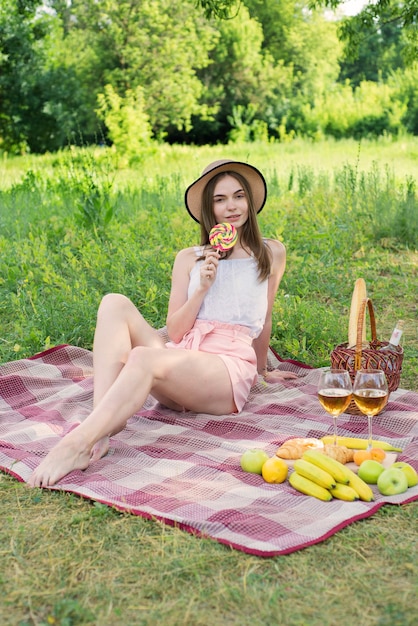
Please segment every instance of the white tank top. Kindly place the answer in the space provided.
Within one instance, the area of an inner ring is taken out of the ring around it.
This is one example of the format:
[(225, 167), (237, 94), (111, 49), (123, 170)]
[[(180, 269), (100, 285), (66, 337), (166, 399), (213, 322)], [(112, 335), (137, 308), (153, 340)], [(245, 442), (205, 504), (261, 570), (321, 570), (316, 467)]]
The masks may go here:
[[(220, 260), (215, 281), (206, 294), (196, 319), (218, 321), (231, 324), (237, 324), (248, 327), (252, 338), (258, 337), (263, 328), (267, 311), (268, 301), (268, 280), (259, 281), (257, 261), (251, 257), (245, 258)], [(200, 267), (204, 260), (196, 262), (190, 273), (190, 281), (188, 289), (188, 298), (192, 295), (200, 283)], [(202, 256), (203, 247), (195, 247), (196, 257)]]

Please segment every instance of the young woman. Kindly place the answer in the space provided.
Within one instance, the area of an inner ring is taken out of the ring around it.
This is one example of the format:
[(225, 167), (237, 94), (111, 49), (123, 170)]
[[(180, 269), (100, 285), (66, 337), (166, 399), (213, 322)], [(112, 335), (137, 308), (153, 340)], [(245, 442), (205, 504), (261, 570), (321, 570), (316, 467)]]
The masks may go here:
[[(191, 217), (201, 225), (201, 245), (180, 250), (175, 259), (167, 318), (168, 344), (145, 320), (130, 300), (119, 294), (107, 294), (99, 306), (93, 349), (94, 385), (93, 411), (80, 425), (68, 433), (48, 454), (29, 479), (30, 486), (46, 487), (53, 485), (73, 469), (84, 469), (108, 452), (109, 435), (123, 429), (128, 419), (141, 408), (149, 394), (171, 409), (218, 415), (237, 413), (242, 410), (252, 386), (260, 373), (269, 382), (296, 376), (292, 372), (267, 371), (267, 355), (270, 338), (273, 301), (285, 269), (285, 247), (278, 241), (262, 238), (256, 218), (266, 202), (266, 183), (261, 173), (251, 165), (223, 159), (210, 164), (199, 178), (187, 190), (185, 196), (186, 207)], [(237, 244), (223, 257), (209, 245), (209, 233), (214, 224), (228, 222), (234, 225), (238, 234)]]

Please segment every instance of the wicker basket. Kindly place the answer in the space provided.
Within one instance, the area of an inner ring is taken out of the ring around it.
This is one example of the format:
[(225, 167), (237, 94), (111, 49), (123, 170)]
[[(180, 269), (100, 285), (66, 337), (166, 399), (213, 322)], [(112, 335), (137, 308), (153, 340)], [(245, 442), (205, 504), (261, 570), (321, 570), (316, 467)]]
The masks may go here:
[[(399, 385), (402, 368), (403, 354), (403, 349), (398, 345), (396, 352), (379, 350), (379, 348), (386, 346), (390, 342), (381, 342), (376, 339), (376, 327), (375, 316), (372, 301), (367, 298), (364, 299), (360, 308), (357, 327), (357, 342), (355, 348), (349, 348), (347, 343), (341, 344), (335, 347), (331, 354), (331, 364), (332, 368), (349, 370), (350, 376), (353, 383), (356, 372), (360, 369), (380, 369), (384, 371), (388, 382), (389, 393), (397, 389)], [(368, 307), (371, 330), (371, 340), (368, 348), (362, 347), (362, 342), (363, 326), (365, 315), (364, 316), (366, 306)], [(354, 400), (352, 400), (346, 412), (350, 414), (361, 415), (361, 413), (355, 404)]]

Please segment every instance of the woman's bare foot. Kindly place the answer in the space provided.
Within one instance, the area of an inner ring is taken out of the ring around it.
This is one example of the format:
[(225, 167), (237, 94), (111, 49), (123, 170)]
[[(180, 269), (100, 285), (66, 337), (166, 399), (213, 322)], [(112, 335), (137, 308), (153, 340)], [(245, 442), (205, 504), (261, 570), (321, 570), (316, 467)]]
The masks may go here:
[(96, 461), (106, 455), (109, 449), (109, 436), (106, 436), (101, 439), (95, 443), (91, 451), (90, 463)]
[(70, 472), (75, 469), (85, 469), (89, 466), (91, 458), (91, 451), (86, 445), (84, 438), (79, 436), (76, 428), (62, 439), (47, 455), (33, 472), (28, 481), (29, 486), (34, 487), (48, 487), (53, 485)]

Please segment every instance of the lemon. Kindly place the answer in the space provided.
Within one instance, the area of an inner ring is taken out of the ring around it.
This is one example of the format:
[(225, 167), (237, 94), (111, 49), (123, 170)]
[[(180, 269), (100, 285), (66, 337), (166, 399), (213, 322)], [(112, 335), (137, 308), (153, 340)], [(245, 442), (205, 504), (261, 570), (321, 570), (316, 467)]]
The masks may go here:
[(262, 476), (265, 481), (269, 483), (282, 483), (286, 480), (288, 473), (288, 467), (285, 461), (276, 456), (270, 458), (266, 460), (262, 467)]

